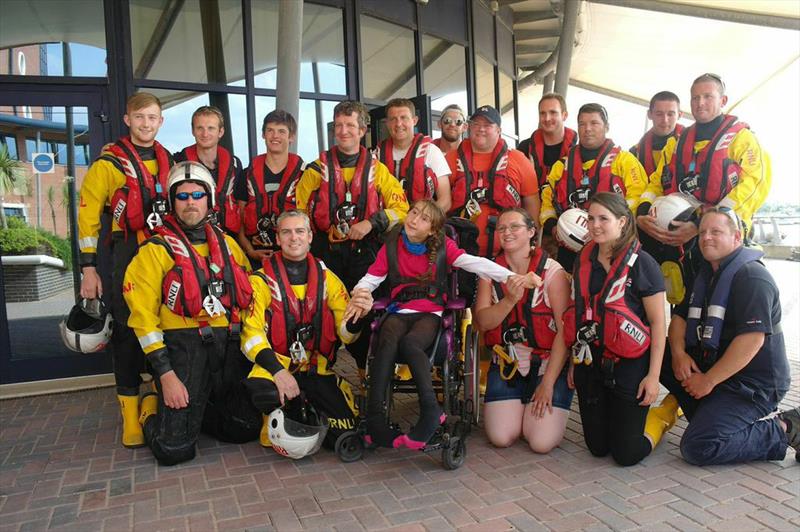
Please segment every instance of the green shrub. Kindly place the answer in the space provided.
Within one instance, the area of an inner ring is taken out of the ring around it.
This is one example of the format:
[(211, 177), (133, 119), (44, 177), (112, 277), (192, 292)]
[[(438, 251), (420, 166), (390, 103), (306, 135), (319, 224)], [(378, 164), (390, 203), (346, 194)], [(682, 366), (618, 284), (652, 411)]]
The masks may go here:
[(19, 218), (9, 217), (8, 221), (9, 229), (5, 230), (0, 229), (0, 248), (4, 255), (22, 255), (46, 253), (62, 260), (68, 269), (72, 269), (72, 262), (71, 257), (72, 253), (70, 241), (43, 230), (27, 226), (24, 221)]

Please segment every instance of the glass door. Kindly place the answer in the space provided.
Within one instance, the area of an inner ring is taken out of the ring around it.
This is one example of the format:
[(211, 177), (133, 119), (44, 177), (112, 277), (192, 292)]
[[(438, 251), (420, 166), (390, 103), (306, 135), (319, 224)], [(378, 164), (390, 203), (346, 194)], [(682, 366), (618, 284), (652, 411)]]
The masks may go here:
[[(87, 355), (70, 352), (62, 344), (58, 324), (75, 302), (75, 291), (79, 277), (77, 267), (77, 237), (74, 230), (77, 194), (91, 162), (98, 156), (107, 134), (107, 98), (103, 87), (15, 85), (0, 91), (0, 156), (6, 176), (1, 192), (3, 215), (0, 219), (0, 254), (2, 258), (0, 321), (0, 383), (24, 382), (111, 372), (111, 363), (109, 353)], [(71, 146), (73, 157), (67, 156)]]

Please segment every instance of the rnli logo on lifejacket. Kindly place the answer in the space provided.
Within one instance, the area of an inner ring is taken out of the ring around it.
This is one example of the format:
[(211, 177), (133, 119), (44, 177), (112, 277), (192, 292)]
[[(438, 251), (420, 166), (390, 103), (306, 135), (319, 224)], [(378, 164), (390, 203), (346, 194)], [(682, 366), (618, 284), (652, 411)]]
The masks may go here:
[(167, 242), (174, 254), (185, 257), (189, 258), (189, 254), (184, 244), (180, 240), (175, 237), (171, 235), (163, 235), (164, 240)]
[(646, 339), (646, 335), (643, 331), (628, 320), (624, 320), (620, 327), (620, 330), (629, 336), (641, 346), (645, 343)]
[(122, 199), (119, 199), (115, 208), (112, 214), (113, 218), (119, 223), (124, 213), (126, 206), (126, 201)]
[(518, 205), (521, 201), (521, 198), (519, 194), (510, 183), (506, 185), (506, 190), (511, 196)]
[(166, 304), (169, 309), (174, 311), (177, 301), (177, 297), (180, 290), (181, 284), (177, 280), (173, 280), (170, 284), (167, 293)]
[(609, 291), (607, 298), (605, 299), (605, 303), (608, 304), (618, 300), (624, 296), (627, 278), (627, 274), (613, 283)]

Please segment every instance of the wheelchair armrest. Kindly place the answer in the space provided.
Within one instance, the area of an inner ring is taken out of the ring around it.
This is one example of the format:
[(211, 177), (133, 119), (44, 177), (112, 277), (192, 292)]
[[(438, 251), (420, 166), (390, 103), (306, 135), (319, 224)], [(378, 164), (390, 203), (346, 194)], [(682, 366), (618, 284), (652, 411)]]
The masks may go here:
[(462, 310), (466, 308), (466, 299), (458, 297), (454, 298), (448, 300), (446, 304), (446, 310)]
[(379, 298), (374, 300), (372, 308), (373, 311), (383, 311), (388, 307), (391, 302), (390, 298), (384, 297), (386, 298)]

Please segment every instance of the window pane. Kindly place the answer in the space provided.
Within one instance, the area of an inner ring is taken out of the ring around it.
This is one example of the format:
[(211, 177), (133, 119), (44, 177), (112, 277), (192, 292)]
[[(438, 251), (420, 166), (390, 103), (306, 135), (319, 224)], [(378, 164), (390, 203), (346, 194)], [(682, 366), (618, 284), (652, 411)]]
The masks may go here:
[[(255, 76), (254, 83), (257, 88), (276, 89), (277, 42), (279, 21), (277, 0), (262, 0), (251, 4), (252, 21), (251, 25), (253, 38), (254, 70)], [(266, 113), (257, 113), (258, 123)]]
[(187, 0), (183, 2), (171, 2), (167, 0), (131, 0), (130, 8), (134, 77), (138, 79), (154, 79), (201, 83), (210, 82), (232, 84), (244, 79), (244, 72), (241, 0), (219, 0), (212, 2), (197, 0)]
[(66, 70), (69, 76), (85, 76), (106, 77), (106, 48), (103, 0), (74, 0), (67, 2), (54, 2), (50, 0), (18, 0), (12, 3), (6, 1), (3, 5), (3, 15), (0, 19), (0, 75), (7, 74), (30, 76), (65, 76), (63, 45), (67, 42), (71, 58)]
[(0, 138), (0, 143), (7, 148), (9, 156), (14, 159), (20, 160), (17, 149), (16, 141), (15, 137), (11, 136), (2, 135)]
[(415, 57), (413, 32), (409, 29), (367, 16), (361, 16), (361, 43), (364, 93), (365, 97), (383, 101), (398, 97), (412, 97), (416, 95)]
[(333, 109), (338, 102), (305, 99), (300, 101), (298, 128), (297, 152), (305, 162), (310, 162), (316, 159), (321, 151), (325, 150), (329, 147), (328, 140), (328, 123), (333, 121)]
[(476, 64), (476, 80), (477, 94), (476, 96), (477, 106), (486, 105), (495, 106), (494, 71), (494, 66), (476, 54), (475, 60)]
[(466, 74), (465, 63), (465, 47), (431, 36), (423, 35), (423, 53), (425, 93), (431, 97), (432, 110), (441, 110), (449, 104), (459, 104), (463, 110), (467, 108)]
[(505, 133), (510, 134), (515, 134), (516, 130), (516, 126), (514, 112), (514, 91), (512, 78), (504, 73), (500, 72), (499, 82), (500, 96), (500, 110), (502, 121), (502, 128)]
[[(159, 97), (162, 101), (164, 122), (157, 136), (157, 140), (168, 150), (173, 153), (195, 143), (191, 128), (191, 116), (198, 107), (206, 105), (215, 105), (221, 109), (226, 117), (226, 135), (230, 133), (233, 143), (233, 153), (240, 158), (244, 166), (248, 166), (249, 158), (248, 141), (247, 136), (246, 99), (244, 95), (224, 94), (214, 94), (210, 102), (209, 93), (202, 93), (182, 91), (142, 89)], [(229, 115), (229, 121), (224, 109), (227, 104)]]

